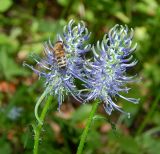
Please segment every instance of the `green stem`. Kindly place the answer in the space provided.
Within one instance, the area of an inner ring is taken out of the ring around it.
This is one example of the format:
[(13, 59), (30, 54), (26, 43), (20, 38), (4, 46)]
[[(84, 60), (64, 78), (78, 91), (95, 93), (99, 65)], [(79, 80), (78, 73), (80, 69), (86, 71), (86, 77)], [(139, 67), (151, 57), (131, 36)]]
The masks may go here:
[(35, 106), (34, 113), (35, 111), (35, 116), (38, 122), (42, 125), (43, 124), (41, 120), (38, 115), (38, 110), (39, 106), (48, 93), (48, 89), (46, 87), (46, 89), (40, 97), (37, 102)]
[[(34, 145), (33, 154), (38, 154), (38, 150), (39, 142), (40, 135), (43, 124), (43, 122), (45, 118), (47, 112), (49, 108), (51, 101), (52, 100), (48, 99), (44, 106), (39, 119), (39, 117), (38, 118), (39, 120), (37, 121), (39, 122), (36, 128), (34, 128), (34, 134), (35, 132), (34, 141)], [(46, 91), (46, 89), (39, 99), (37, 103), (41, 104), (39, 102), (43, 101), (43, 100), (48, 93)]]
[(100, 101), (96, 100), (93, 105), (92, 109), (89, 116), (86, 126), (82, 134), (78, 148), (77, 153), (78, 154), (82, 154), (82, 153), (84, 146), (88, 133), (90, 127), (95, 113), (98, 107), (99, 102)]
[(151, 117), (157, 106), (160, 98), (160, 94), (159, 94), (153, 103), (150, 109), (150, 110), (143, 121), (138, 130), (136, 134), (136, 137), (138, 135), (143, 131)]

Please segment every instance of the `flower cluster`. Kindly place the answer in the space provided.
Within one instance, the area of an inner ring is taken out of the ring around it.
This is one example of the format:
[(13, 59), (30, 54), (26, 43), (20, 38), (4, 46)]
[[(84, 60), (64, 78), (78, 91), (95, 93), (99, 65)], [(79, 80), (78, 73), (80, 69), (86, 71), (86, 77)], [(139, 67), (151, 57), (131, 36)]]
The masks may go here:
[(81, 22), (77, 25), (73, 26), (74, 22), (75, 21), (71, 20), (68, 25), (64, 27), (63, 36), (58, 35), (57, 42), (62, 42), (65, 53), (64, 52), (66, 59), (65, 58), (66, 67), (62, 69), (58, 66), (55, 52), (54, 51), (54, 46), (51, 42), (50, 40), (44, 44), (44, 50), (46, 57), (43, 59), (33, 53), (32, 57), (36, 62), (40, 69), (37, 69), (25, 63), (24, 64), (24, 65), (29, 67), (30, 68), (37, 74), (45, 79), (45, 86), (47, 89), (49, 94), (54, 95), (58, 100), (59, 108), (61, 107), (60, 106), (64, 100), (64, 96), (68, 94), (69, 93), (77, 100), (81, 102), (83, 101), (80, 97), (79, 92), (76, 87), (74, 83), (74, 80), (76, 77), (82, 80), (83, 80), (81, 76), (80, 76), (82, 69), (80, 69), (83, 63), (83, 54), (90, 50), (90, 45), (85, 46), (87, 38), (88, 40), (90, 35), (90, 34), (85, 26), (83, 22)]
[(126, 76), (126, 73), (127, 69), (136, 65), (137, 61), (132, 61), (133, 56), (131, 54), (136, 48), (137, 44), (136, 43), (133, 47), (132, 44), (133, 30), (129, 31), (127, 26), (123, 27), (123, 26), (116, 25), (109, 31), (108, 38), (105, 34), (101, 44), (98, 40), (96, 47), (96, 49), (93, 45), (92, 49), (94, 57), (93, 61), (87, 62), (86, 60), (85, 70), (88, 82), (87, 81), (86, 87), (91, 91), (89, 95), (87, 96), (87, 100), (89, 100), (97, 98), (101, 99), (104, 103), (104, 107), (107, 113), (110, 115), (113, 109), (114, 110), (115, 109), (120, 111), (123, 112), (119, 106), (114, 103), (113, 99), (116, 95), (126, 100), (134, 103), (138, 103), (139, 99), (130, 98), (126, 98), (119, 93), (124, 92), (128, 92), (129, 88), (126, 87), (126, 83), (133, 82), (134, 80), (134, 76), (130, 77)]
[[(85, 102), (94, 99), (99, 99), (104, 102), (104, 107), (109, 116), (114, 109), (123, 112), (119, 106), (114, 102), (115, 97), (118, 96), (129, 101), (134, 103), (138, 103), (138, 99), (124, 97), (119, 93), (124, 92), (128, 92), (130, 88), (126, 88), (126, 83), (133, 82), (135, 77), (130, 77), (126, 76), (127, 69), (136, 65), (137, 61), (132, 61), (133, 56), (131, 54), (136, 48), (136, 43), (133, 47), (132, 43), (133, 29), (129, 30), (127, 26), (123, 27), (118, 25), (115, 26), (109, 31), (108, 38), (106, 34), (101, 42), (98, 41), (96, 47), (87, 44), (88, 39), (90, 38), (90, 34), (85, 26), (83, 22), (81, 22), (75, 25), (72, 19), (68, 24), (68, 25), (64, 27), (63, 34), (57, 36), (57, 41), (62, 42), (64, 48), (66, 65), (63, 69), (58, 67), (57, 62), (56, 56), (54, 50), (54, 46), (50, 41), (44, 45), (44, 49), (46, 57), (42, 59), (37, 56), (33, 55), (33, 57), (40, 69), (36, 69), (32, 66), (25, 63), (25, 65), (29, 67), (37, 74), (41, 77), (45, 78), (45, 85), (49, 93), (57, 97), (58, 101), (60, 107), (64, 99), (64, 96), (70, 94), (76, 99), (81, 102)], [(80, 91), (76, 87), (74, 82), (75, 78), (80, 79), (85, 87), (85, 89)], [(87, 52), (93, 52), (93, 57), (89, 60), (84, 57)], [(85, 91), (85, 93), (81, 93)]]

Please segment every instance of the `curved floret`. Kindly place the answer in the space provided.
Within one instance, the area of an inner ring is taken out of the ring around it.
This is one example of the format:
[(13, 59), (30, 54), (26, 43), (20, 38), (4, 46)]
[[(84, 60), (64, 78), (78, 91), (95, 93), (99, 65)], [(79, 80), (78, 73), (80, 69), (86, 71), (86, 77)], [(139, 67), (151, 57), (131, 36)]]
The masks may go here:
[(82, 21), (76, 25), (75, 24), (74, 20), (70, 20), (70, 21), (67, 26), (64, 27), (63, 31), (63, 35), (58, 35), (58, 39), (64, 43), (64, 47), (67, 54), (66, 56), (67, 56), (68, 63), (70, 64), (69, 69), (70, 73), (75, 77), (80, 79), (80, 80), (84, 81), (84, 76), (82, 72), (83, 72), (83, 65), (85, 61), (84, 55), (89, 51), (91, 50), (91, 46), (87, 41), (89, 40), (91, 33), (92, 32), (88, 32), (88, 30), (85, 26), (84, 22)]
[(132, 46), (133, 29), (129, 31), (127, 26), (124, 27), (120, 25), (116, 25), (109, 31), (108, 38), (105, 34), (101, 44), (98, 40), (96, 47), (92, 47), (93, 54), (95, 58), (91, 61), (86, 62), (85, 66), (85, 70), (88, 82), (88, 83), (84, 85), (91, 91), (88, 96), (86, 100), (89, 100), (97, 98), (101, 99), (104, 103), (104, 108), (109, 115), (110, 115), (113, 110), (116, 109), (123, 112), (121, 109), (114, 101), (115, 96), (118, 96), (133, 103), (138, 103), (139, 99), (130, 98), (126, 98), (119, 93), (124, 92), (128, 92), (130, 88), (126, 88), (126, 83), (127, 83), (135, 81), (134, 77), (135, 76), (131, 77), (126, 76), (126, 72), (128, 68), (133, 67), (137, 62), (136, 60), (132, 61), (133, 56), (131, 55), (134, 50), (135, 50), (137, 45)]
[(68, 25), (64, 27), (63, 32), (63, 36), (59, 35), (58, 36), (59, 40), (63, 42), (64, 43), (66, 52), (72, 54), (69, 56), (78, 56), (82, 55), (87, 52), (90, 51), (91, 46), (90, 44), (86, 44), (86, 41), (88, 41), (90, 37), (91, 33), (92, 32), (88, 32), (88, 30), (85, 26), (84, 22), (82, 20), (79, 24), (78, 22), (78, 25), (73, 25), (75, 24), (74, 20), (70, 20), (69, 24)]
[[(30, 68), (37, 74), (41, 77), (45, 79), (45, 86), (48, 90), (48, 93), (54, 95), (58, 100), (59, 108), (62, 103), (64, 99), (64, 96), (70, 94), (77, 100), (81, 102), (82, 102), (82, 100), (76, 87), (74, 83), (75, 78), (79, 78), (79, 79), (83, 80), (82, 73), (83, 57), (84, 54), (90, 49), (90, 45), (85, 45), (87, 40), (89, 39), (90, 35), (88, 31), (83, 22), (81, 22), (74, 26), (74, 22), (75, 21), (71, 20), (68, 25), (64, 27), (63, 36), (58, 35), (57, 42), (53, 45), (50, 40), (46, 43), (44, 45), (45, 58), (43, 58), (43, 59), (38, 56), (33, 54), (32, 57), (36, 62), (39, 68), (39, 69), (34, 68), (34, 67), (24, 63), (24, 65), (29, 67)], [(59, 43), (61, 44), (57, 46), (56, 50), (54, 45)], [(61, 52), (57, 47), (61, 46)], [(65, 64), (63, 65), (65, 66), (61, 68), (58, 66), (63, 66), (61, 63)], [(61, 58), (62, 54), (64, 56)]]

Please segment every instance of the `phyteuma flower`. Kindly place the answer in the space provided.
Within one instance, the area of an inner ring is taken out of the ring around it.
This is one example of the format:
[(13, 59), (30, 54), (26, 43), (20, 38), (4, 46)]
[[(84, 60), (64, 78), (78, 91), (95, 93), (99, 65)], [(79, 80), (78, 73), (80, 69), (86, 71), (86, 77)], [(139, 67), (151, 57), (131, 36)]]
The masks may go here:
[[(136, 60), (132, 61), (133, 56), (131, 55), (135, 50), (137, 45), (136, 43), (133, 47), (132, 43), (133, 31), (132, 29), (129, 31), (127, 26), (116, 25), (109, 31), (108, 38), (105, 34), (101, 44), (98, 40), (96, 48), (93, 47), (92, 49), (94, 57), (93, 61), (88, 61), (85, 66), (85, 70), (87, 75), (88, 84), (86, 84), (86, 87), (91, 91), (88, 96), (87, 100), (98, 98), (104, 102), (104, 108), (106, 112), (110, 115), (113, 110), (115, 109), (124, 112), (114, 101), (116, 95), (126, 100), (134, 103), (138, 103), (139, 99), (129, 98), (127, 98), (121, 95), (120, 92), (124, 92), (128, 93), (128, 92), (130, 88), (126, 88), (126, 83), (132, 82), (135, 81), (134, 76), (130, 77), (126, 76), (126, 72), (128, 68), (133, 67), (137, 62)], [(129, 112), (128, 115), (129, 117)]]
[(91, 50), (91, 45), (86, 42), (89, 40), (91, 32), (88, 32), (88, 30), (85, 26), (84, 22), (82, 21), (75, 26), (74, 25), (74, 21), (72, 20), (71, 19), (68, 25), (64, 27), (63, 33), (62, 37), (61, 35), (58, 35), (58, 39), (64, 43), (64, 47), (67, 54), (68, 66), (70, 72), (74, 77), (79, 78), (79, 79), (84, 81), (83, 74), (83, 68), (84, 60), (85, 62), (84, 56), (87, 52)]
[(72, 19), (68, 24), (68, 25), (64, 27), (63, 35), (62, 36), (58, 35), (56, 43), (52, 44), (50, 40), (46, 43), (44, 45), (45, 58), (42, 59), (36, 55), (31, 56), (33, 57), (40, 69), (37, 69), (25, 63), (23, 64), (30, 68), (37, 74), (45, 79), (45, 86), (47, 89), (49, 94), (51, 94), (58, 98), (58, 100), (59, 108), (62, 103), (65, 95), (70, 94), (77, 100), (81, 102), (82, 100), (79, 95), (79, 92), (76, 87), (74, 83), (74, 79), (77, 78), (83, 80), (81, 73), (82, 72), (81, 67), (83, 63), (83, 56), (86, 52), (90, 50), (90, 45), (85, 45), (87, 40), (89, 39), (90, 34), (85, 26), (83, 22), (81, 22), (74, 26), (74, 22)]

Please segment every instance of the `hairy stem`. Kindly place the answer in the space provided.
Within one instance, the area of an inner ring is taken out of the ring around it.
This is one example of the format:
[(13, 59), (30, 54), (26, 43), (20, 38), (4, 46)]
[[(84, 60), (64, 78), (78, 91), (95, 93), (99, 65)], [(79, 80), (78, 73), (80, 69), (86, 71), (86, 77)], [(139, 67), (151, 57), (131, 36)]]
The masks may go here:
[[(40, 119), (38, 116), (38, 124), (36, 128), (34, 128), (34, 134), (35, 132), (34, 141), (34, 145), (33, 154), (38, 154), (38, 150), (40, 135), (44, 120), (47, 112), (49, 108), (51, 102), (51, 97), (49, 97), (50, 99), (47, 100), (40, 115)], [(39, 103), (40, 101), (44, 101), (43, 100), (48, 93), (47, 94), (47, 90), (46, 89), (39, 99), (37, 103)]]
[(96, 111), (98, 107), (99, 102), (100, 101), (96, 100), (93, 105), (92, 108), (92, 109), (89, 116), (86, 126), (81, 136), (80, 142), (78, 147), (77, 154), (82, 154), (84, 146), (88, 133), (90, 127), (94, 116)]

